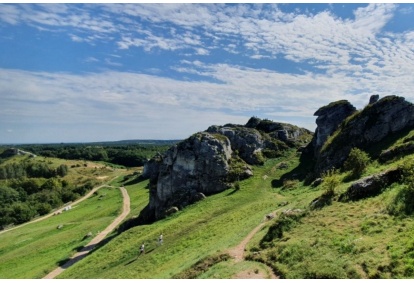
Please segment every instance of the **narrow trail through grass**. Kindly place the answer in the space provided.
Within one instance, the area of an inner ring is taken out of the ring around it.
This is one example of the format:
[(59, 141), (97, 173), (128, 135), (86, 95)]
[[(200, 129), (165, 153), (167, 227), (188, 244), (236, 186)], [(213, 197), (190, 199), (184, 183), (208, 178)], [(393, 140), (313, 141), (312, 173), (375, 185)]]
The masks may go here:
[[(237, 246), (231, 249), (227, 252), (230, 256), (234, 258), (236, 263), (240, 262), (245, 260), (244, 255), (245, 250), (247, 245), (257, 232), (266, 224), (265, 220), (261, 223), (252, 230)], [(275, 274), (271, 268), (267, 266), (271, 279), (278, 279), (279, 277)], [(278, 211), (281, 209), (278, 209), (271, 213), (275, 214)], [(251, 276), (248, 274), (249, 275), (245, 275), (247, 280)]]
[[(57, 214), (57, 213), (61, 213), (66, 205), (64, 205), (64, 206), (48, 214), (17, 226), (13, 227), (12, 228), (0, 231), (0, 235), (1, 234), (20, 228), (25, 226), (29, 224), (35, 223), (49, 218)], [(77, 200), (69, 204), (72, 206), (76, 205), (90, 197), (90, 196), (98, 190), (105, 187), (113, 187), (106, 184), (105, 184), (95, 187), (85, 195)], [(112, 181), (120, 176), (117, 176), (110, 180)]]
[(44, 277), (43, 279), (50, 279), (54, 278), (60, 274), (65, 270), (80, 260), (87, 256), (90, 251), (98, 244), (112, 231), (123, 221), (130, 211), (130, 199), (128, 193), (124, 187), (118, 188), (121, 190), (123, 198), (123, 211), (105, 230), (100, 233), (93, 239), (80, 251), (70, 258), (70, 260), (63, 265), (57, 268)]

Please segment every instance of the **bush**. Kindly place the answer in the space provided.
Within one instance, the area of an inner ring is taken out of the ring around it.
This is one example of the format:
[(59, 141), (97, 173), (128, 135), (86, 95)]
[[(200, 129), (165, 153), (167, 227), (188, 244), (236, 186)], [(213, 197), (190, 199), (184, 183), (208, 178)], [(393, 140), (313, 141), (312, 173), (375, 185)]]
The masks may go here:
[(389, 213), (395, 215), (412, 215), (414, 212), (414, 160), (409, 160), (411, 161), (405, 162), (402, 166), (402, 174), (403, 184), (399, 191), (393, 199), (388, 207)]
[(335, 195), (335, 191), (336, 187), (340, 184), (340, 180), (336, 170), (329, 170), (322, 174), (322, 177), (323, 181), (322, 185), (325, 190), (324, 194), (322, 194), (326, 197), (332, 197)]
[(352, 148), (349, 154), (347, 159), (344, 164), (344, 169), (347, 171), (351, 171), (352, 176), (357, 177), (359, 177), (364, 173), (367, 166), (370, 162), (370, 158), (367, 153), (357, 148)]

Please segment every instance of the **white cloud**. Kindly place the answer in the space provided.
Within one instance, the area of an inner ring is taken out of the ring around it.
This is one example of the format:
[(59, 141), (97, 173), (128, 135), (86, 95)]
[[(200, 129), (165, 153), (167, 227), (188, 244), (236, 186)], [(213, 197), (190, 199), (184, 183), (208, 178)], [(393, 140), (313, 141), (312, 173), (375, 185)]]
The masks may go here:
[[(414, 101), (413, 89), (414, 81), (407, 76), (399, 77), (382, 75), (380, 83), (364, 76), (354, 77), (339, 73), (328, 75), (307, 73), (302, 75), (284, 74), (264, 69), (260, 70), (224, 64), (204, 64), (199, 61), (183, 61), (186, 67), (181, 70), (217, 79), (219, 83), (203, 81), (179, 81), (158, 76), (120, 72), (108, 72), (77, 75), (60, 73), (60, 74), (0, 69), (0, 96), (2, 100), (2, 109), (0, 113), (0, 121), (7, 121), (15, 126), (21, 124), (42, 123), (60, 125), (66, 125), (65, 130), (72, 128), (84, 128), (83, 124), (107, 128), (107, 134), (112, 136), (122, 129), (132, 129), (128, 138), (182, 138), (190, 135), (195, 131), (203, 130), (212, 124), (245, 123), (252, 114), (265, 118), (276, 118), (285, 122), (296, 123), (300, 126), (311, 128), (315, 120), (313, 114), (319, 107), (340, 99), (347, 99), (360, 109), (367, 104), (370, 95), (377, 93), (382, 96), (393, 94), (404, 96), (410, 101)], [(116, 139), (102, 136), (98, 139)]]
[[(169, 4), (117, 4), (95, 5), (0, 5), (0, 20), (3, 25), (25, 24), (59, 32), (65, 31), (72, 41), (92, 44), (110, 42), (119, 49), (108, 51), (121, 56), (134, 47), (148, 52), (161, 51), (178, 51), (182, 55), (202, 55), (203, 61), (184, 60), (170, 68), (184, 75), (198, 75), (206, 81), (181, 81), (160, 77), (161, 69), (147, 68), (153, 76), (122, 72), (109, 72), (77, 75), (0, 70), (0, 96), (2, 100), (1, 121), (9, 119), (28, 121), (39, 120), (59, 123), (91, 121), (109, 124), (117, 123), (152, 133), (166, 123), (162, 131), (183, 136), (188, 135), (196, 128), (201, 130), (213, 123), (240, 122), (252, 113), (265, 113), (288, 121), (299, 117), (314, 122), (313, 113), (320, 107), (334, 100), (347, 99), (360, 108), (366, 104), (371, 94), (404, 96), (409, 100), (414, 100), (412, 75), (414, 71), (414, 32), (410, 31), (399, 33), (383, 32), (384, 26), (393, 18), (398, 6), (391, 4), (370, 4), (354, 12), (355, 19), (345, 19), (338, 17), (330, 10), (314, 13), (284, 13), (277, 5)], [(216, 49), (258, 60), (282, 58), (304, 65), (301, 74), (282, 73), (266, 69), (249, 68), (229, 63), (206, 64), (208, 58)], [(88, 57), (83, 62), (100, 62), (109, 66), (120, 67), (119, 56), (111, 59)], [(175, 130), (173, 123), (186, 125)], [(400, 12), (411, 12), (400, 8)], [(92, 12), (90, 6), (98, 11)]]

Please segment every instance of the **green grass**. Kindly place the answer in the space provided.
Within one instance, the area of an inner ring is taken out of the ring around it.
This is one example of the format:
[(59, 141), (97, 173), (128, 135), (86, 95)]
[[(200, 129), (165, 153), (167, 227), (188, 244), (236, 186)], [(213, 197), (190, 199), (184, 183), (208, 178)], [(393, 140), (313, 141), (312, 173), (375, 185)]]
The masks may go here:
[[(355, 180), (348, 177), (348, 173), (339, 171), (334, 174), (340, 182), (333, 190), (332, 201), (317, 209), (309, 209), (310, 203), (326, 191), (326, 183), (313, 187), (303, 184), (308, 168), (299, 162), (299, 156), (293, 150), (278, 158), (267, 160), (263, 166), (254, 166), (254, 177), (239, 182), (240, 190), (230, 189), (189, 206), (175, 214), (149, 225), (136, 226), (118, 235), (113, 234), (110, 240), (84, 259), (66, 270), (57, 278), (107, 278), (162, 279), (173, 278), (193, 270), (195, 264), (223, 254), (240, 243), (254, 228), (264, 221), (264, 215), (277, 210), (275, 219), (267, 222), (248, 244), (246, 253), (251, 261), (236, 262), (232, 259), (204, 265), (202, 273), (197, 273), (195, 278), (237, 278), (240, 274), (257, 273), (270, 277), (267, 265), (283, 278), (414, 278), (414, 242), (412, 238), (414, 220), (412, 215), (390, 215), (387, 208), (404, 185), (395, 183), (376, 196), (352, 202), (338, 202), (338, 198)], [(119, 177), (111, 183), (116, 186), (125, 185), (131, 199), (131, 217), (136, 217), (148, 202), (148, 181), (141, 181), (131, 174), (128, 178)], [(300, 209), (304, 212), (302, 216), (290, 221), (283, 222), (283, 233), (263, 241), (286, 209)], [(413, 155), (385, 164), (374, 161), (370, 163), (361, 178), (407, 163)], [(3, 248), (0, 234), (0, 261), (4, 262), (1, 256), (5, 248), (19, 242), (10, 240)], [(156, 241), (161, 232), (164, 236), (164, 245), (158, 246)], [(139, 247), (144, 242), (146, 246), (146, 253), (139, 256)], [(401, 141), (396, 139), (382, 149), (394, 146)], [(25, 236), (32, 237), (31, 233), (27, 230)], [(21, 236), (20, 241), (30, 241)], [(31, 244), (27, 249), (35, 250)], [(54, 233), (58, 223), (54, 223)], [(62, 256), (54, 262), (66, 258)], [(8, 264), (7, 269), (15, 268)]]
[[(76, 264), (63, 273), (59, 278), (171, 278), (175, 275), (189, 268), (196, 262), (206, 257), (224, 253), (228, 249), (236, 245), (255, 227), (263, 221), (264, 215), (278, 208), (278, 202), (284, 198), (271, 187), (272, 178), (280, 177), (283, 172), (274, 169), (281, 159), (269, 160), (263, 167), (255, 167), (255, 175), (251, 178), (240, 182), (240, 190), (236, 191), (230, 190), (211, 196), (200, 202), (187, 207), (174, 215), (149, 225), (138, 226), (128, 230), (118, 236), (84, 260)], [(156, 245), (156, 239), (161, 232), (164, 236), (164, 243), (161, 247)], [(146, 243), (146, 254), (138, 255), (139, 245)], [(264, 178), (265, 174), (269, 178)]]
[[(401, 215), (397, 216), (390, 215), (388, 209), (394, 198), (404, 185), (394, 183), (380, 195), (348, 203), (337, 202), (335, 196), (331, 204), (320, 209), (310, 210), (300, 221), (284, 232), (282, 238), (275, 238), (268, 244), (261, 248), (260, 243), (269, 230), (265, 228), (256, 235), (248, 246), (250, 252), (259, 251), (261, 256), (251, 257), (270, 266), (283, 278), (293, 279), (318, 278), (412, 278), (414, 274), (414, 257), (412, 235), (414, 224), (412, 216)], [(289, 206), (297, 205), (323, 193), (323, 184), (313, 189), (299, 185), (290, 190), (284, 190), (283, 194), (290, 203)], [(407, 163), (413, 156), (408, 156), (387, 165), (381, 165), (375, 161), (369, 164), (365, 174), (361, 178)], [(335, 189), (336, 196), (345, 191), (354, 180), (346, 181), (347, 172), (337, 173), (338, 179), (343, 180)]]
[[(58, 266), (59, 262), (63, 261), (75, 253), (77, 249), (83, 246), (89, 242), (91, 238), (83, 240), (84, 236), (91, 231), (95, 235), (101, 231), (115, 219), (122, 209), (122, 198), (119, 190), (115, 188), (102, 188), (94, 195), (79, 204), (69, 211), (64, 212), (59, 215), (53, 216), (46, 220), (30, 224), (8, 232), (0, 234), (0, 278), (41, 278)], [(63, 229), (57, 229), (58, 225), (63, 225)], [(103, 196), (100, 200), (99, 201), (99, 196)]]

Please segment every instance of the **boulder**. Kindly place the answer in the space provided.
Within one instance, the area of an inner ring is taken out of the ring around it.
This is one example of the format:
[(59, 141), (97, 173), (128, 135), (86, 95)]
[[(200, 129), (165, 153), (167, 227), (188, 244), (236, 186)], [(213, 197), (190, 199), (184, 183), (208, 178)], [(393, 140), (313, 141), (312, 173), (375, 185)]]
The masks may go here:
[(338, 200), (341, 201), (353, 201), (377, 195), (381, 193), (383, 189), (395, 182), (401, 181), (402, 174), (401, 169), (396, 169), (392, 169), (376, 175), (369, 176), (355, 182), (347, 189), (345, 193), (341, 194)]

